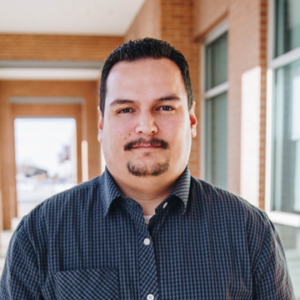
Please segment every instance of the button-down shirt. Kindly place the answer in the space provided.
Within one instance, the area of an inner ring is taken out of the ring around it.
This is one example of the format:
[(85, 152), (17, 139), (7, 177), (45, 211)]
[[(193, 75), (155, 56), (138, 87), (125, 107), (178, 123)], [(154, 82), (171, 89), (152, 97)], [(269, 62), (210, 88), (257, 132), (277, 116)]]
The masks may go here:
[(22, 220), (11, 241), (1, 282), (0, 299), (50, 299), (102, 299), (184, 300), (201, 299), (208, 300), (241, 299), (290, 300), (294, 298), (283, 249), (277, 233), (265, 213), (234, 195), (190, 176), (187, 167), (176, 183), (174, 190), (157, 208), (147, 227), (144, 220), (142, 207), (135, 201), (123, 195), (107, 170), (99, 177), (53, 197), (41, 204)]

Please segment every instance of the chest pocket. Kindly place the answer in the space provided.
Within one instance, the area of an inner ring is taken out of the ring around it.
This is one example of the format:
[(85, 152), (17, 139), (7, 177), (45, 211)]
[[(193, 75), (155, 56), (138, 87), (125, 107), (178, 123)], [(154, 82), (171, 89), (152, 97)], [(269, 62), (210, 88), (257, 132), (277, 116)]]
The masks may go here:
[(58, 272), (55, 276), (56, 289), (56, 293), (57, 299), (63, 300), (68, 299), (87, 299), (91, 300), (95, 299), (108, 300), (115, 300), (119, 299), (119, 285), (118, 272), (116, 269), (106, 268), (102, 268), (100, 269), (92, 269), (84, 270), (66, 271)]

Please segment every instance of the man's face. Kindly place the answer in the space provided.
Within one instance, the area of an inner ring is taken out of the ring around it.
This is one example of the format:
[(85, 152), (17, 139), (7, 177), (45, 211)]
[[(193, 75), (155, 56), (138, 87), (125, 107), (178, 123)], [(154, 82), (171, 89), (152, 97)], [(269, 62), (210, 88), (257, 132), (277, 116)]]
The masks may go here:
[(189, 112), (187, 94), (180, 70), (174, 62), (166, 58), (156, 59), (147, 58), (131, 62), (120, 62), (113, 66), (107, 78), (107, 88), (104, 118), (99, 111), (99, 137), (108, 169), (115, 178), (124, 181), (139, 177), (159, 177), (171, 174), (180, 175), (187, 164), (191, 146), (191, 138), (196, 135), (196, 120), (194, 112), (194, 105)]

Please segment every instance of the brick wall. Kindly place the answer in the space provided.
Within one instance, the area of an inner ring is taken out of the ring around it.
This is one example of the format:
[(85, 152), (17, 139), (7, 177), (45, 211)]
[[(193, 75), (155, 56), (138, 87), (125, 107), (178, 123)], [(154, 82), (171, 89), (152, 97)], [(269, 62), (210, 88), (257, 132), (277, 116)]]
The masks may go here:
[(161, 25), (160, 21), (161, 17), (160, 10), (160, 0), (146, 0), (131, 25), (125, 36), (125, 41), (142, 37), (151, 37), (160, 39), (161, 35), (160, 29)]
[[(191, 172), (195, 176), (200, 177), (201, 106), (200, 87), (201, 74), (200, 47), (202, 38), (227, 17), (230, 25), (229, 34), (228, 75), (230, 87), (228, 94), (228, 189), (237, 194), (247, 193), (246, 184), (249, 180), (255, 203), (264, 209), (265, 167), (266, 97), (267, 39), (267, 0), (146, 0), (130, 27), (126, 35), (121, 37), (49, 35), (22, 35), (0, 34), (0, 59), (15, 60), (50, 60), (103, 61), (113, 48), (130, 39), (148, 36), (165, 39), (182, 51), (190, 65), (190, 71), (196, 103), (196, 113), (198, 120), (198, 137), (194, 139), (189, 163)], [(43, 96), (56, 95), (60, 96), (83, 95), (89, 105), (82, 106), (81, 114), (82, 126), (82, 138), (89, 141), (95, 141), (97, 134), (96, 124), (97, 118), (95, 109), (98, 103), (98, 82), (74, 82), (0, 81), (0, 129), (3, 134), (0, 135), (0, 144), (6, 146), (2, 149), (0, 160), (1, 169), (6, 171), (0, 180), (0, 190), (2, 189), (2, 199), (11, 199), (8, 209), (4, 203), (3, 210), (8, 210), (15, 214), (15, 171), (11, 163), (13, 155), (13, 122), (12, 111), (8, 101), (9, 96), (39, 95)], [(88, 150), (89, 168), (89, 178), (99, 174), (99, 145), (93, 142), (89, 142)], [(253, 111), (245, 114), (245, 105), (253, 105), (251, 98), (245, 91), (256, 81), (254, 99), (258, 105), (253, 107)], [(254, 177), (247, 169), (247, 158), (256, 165)], [(255, 151), (248, 153), (247, 146), (249, 142)], [(244, 126), (248, 117), (254, 126)], [(253, 128), (258, 128), (258, 136), (253, 133)]]
[(260, 162), (259, 167), (260, 171), (259, 178), (259, 206), (261, 209), (265, 209), (265, 181), (266, 159), (266, 134), (267, 96), (267, 71), (268, 35), (268, 0), (261, 0), (260, 3), (260, 54), (261, 78), (261, 95), (260, 118)]
[[(229, 163), (228, 176), (229, 189), (234, 192), (244, 197), (249, 199), (249, 195), (244, 191), (243, 187), (251, 187), (252, 191), (255, 195), (252, 201), (254, 205), (259, 205), (259, 185), (260, 167), (263, 168), (260, 161), (260, 141), (259, 137), (261, 122), (260, 123), (261, 113), (260, 109), (262, 101), (261, 96), (261, 57), (262, 53), (261, 44), (260, 23), (261, 15), (260, 0), (232, 0), (230, 5), (229, 24), (230, 22), (229, 39), (229, 79), (230, 85), (228, 101), (228, 159)], [(241, 118), (242, 106), (243, 100), (248, 101), (257, 101), (258, 105), (253, 111), (247, 113), (253, 115), (248, 118), (253, 121), (252, 128), (241, 130), (243, 123)], [(258, 80), (258, 84), (251, 91), (253, 97), (247, 100), (242, 99), (242, 89), (247, 89), (247, 85), (251, 85), (254, 80)], [(246, 141), (252, 138), (251, 145), (253, 150), (250, 154), (246, 148), (241, 147), (241, 137)], [(243, 162), (249, 161), (256, 165), (255, 172), (251, 173), (249, 169), (243, 168)], [(256, 69), (260, 71), (253, 77), (243, 82), (241, 78), (246, 78), (248, 74)], [(257, 134), (253, 135), (251, 131), (254, 128), (258, 128)]]
[[(237, 194), (241, 195), (257, 206), (264, 208), (265, 170), (266, 91), (267, 22), (267, 0), (196, 0), (194, 14), (194, 36), (200, 40), (225, 19), (229, 19), (228, 48), (228, 80), (230, 85), (228, 94), (228, 189)], [(247, 111), (247, 107), (252, 109)]]
[[(81, 117), (82, 123), (81, 129), (82, 139), (86, 141), (88, 146), (87, 161), (87, 168), (88, 172), (85, 179), (99, 175), (100, 171), (100, 162), (99, 157), (100, 149), (97, 139), (97, 108), (99, 100), (98, 92), (99, 84), (95, 81), (90, 82), (78, 81), (74, 82), (70, 81), (15, 81), (1, 80), (0, 85), (0, 143), (2, 146), (2, 150), (0, 158), (2, 175), (0, 181), (0, 190), (2, 191), (3, 219), (4, 229), (10, 228), (10, 218), (16, 216), (16, 191), (15, 178), (14, 137), (13, 124), (12, 105), (9, 104), (9, 97), (16, 96), (39, 96), (43, 97), (56, 96), (60, 97), (65, 96), (83, 97), (85, 101), (81, 108)], [(123, 43), (124, 37), (118, 36), (87, 36), (65, 35), (31, 35), (9, 34), (0, 34), (0, 59), (5, 60), (52, 60), (85, 61), (103, 61), (114, 48)], [(64, 109), (61, 105), (56, 108), (58, 114), (63, 113)]]
[(14, 143), (13, 120), (11, 116), (11, 111), (9, 106), (8, 101), (3, 101), (3, 95), (5, 99), (5, 94), (4, 81), (0, 81), (0, 135), (1, 155), (0, 159), (1, 171), (1, 181), (0, 185), (2, 189), (3, 227), (5, 229), (10, 229), (10, 221), (12, 217), (16, 216), (16, 190), (14, 156)]
[(229, 19), (230, 26), (229, 35), (229, 63), (228, 67), (230, 88), (228, 95), (228, 163), (229, 168), (228, 173), (228, 186), (231, 191), (240, 195), (240, 185), (241, 175), (240, 171), (241, 155), (241, 98), (242, 90), (241, 83), (243, 74), (259, 65), (259, 26), (257, 17), (257, 1), (247, 0), (231, 0)]
[(193, 140), (189, 164), (191, 174), (199, 178), (201, 175), (200, 168), (201, 170), (200, 161), (201, 154), (200, 147), (200, 135), (201, 131), (200, 124), (201, 109), (200, 94), (200, 43), (194, 39), (193, 28), (193, 0), (161, 0), (161, 38), (169, 42), (182, 52), (189, 63), (191, 80), (192, 81), (194, 96), (196, 103), (196, 116), (198, 120), (197, 135)]
[(211, 30), (221, 21), (228, 16), (229, 9), (230, 5), (230, 0), (195, 0), (194, 17), (194, 36), (201, 37), (208, 33)]
[(87, 61), (95, 61), (104, 60), (115, 47), (123, 43), (123, 37), (117, 36), (112, 37), (108, 36), (87, 36), (65, 35), (26, 35), (0, 34), (0, 59), (15, 60), (13, 59), (34, 60), (64, 60)]
[[(3, 222), (5, 230), (10, 228), (10, 219), (16, 215), (15, 167), (14, 148), (14, 131), (13, 126), (14, 118), (18, 116), (18, 110), (16, 106), (9, 103), (9, 97), (24, 97), (28, 96), (39, 97), (81, 97), (86, 100), (81, 106), (80, 117), (82, 121), (81, 132), (82, 139), (87, 141), (88, 145), (88, 179), (100, 175), (100, 148), (97, 139), (97, 128), (98, 82), (94, 81), (32, 81), (4, 80), (0, 82), (0, 119), (2, 132), (0, 132), (1, 154), (1, 182), (3, 201)], [(46, 116), (73, 116), (80, 120), (74, 114), (73, 107), (58, 104), (51, 108), (46, 105), (38, 105), (28, 111), (29, 116)], [(25, 107), (22, 115), (25, 116), (26, 111)], [(45, 109), (45, 113), (41, 113), (41, 109)], [(80, 149), (78, 149), (80, 156)]]
[[(200, 47), (199, 43), (195, 41), (193, 34), (193, 0), (180, 1), (172, 0), (159, 0), (151, 1), (147, 0), (136, 17), (129, 30), (125, 36), (125, 40), (149, 36), (157, 38), (160, 38), (169, 42), (182, 52), (186, 58), (190, 66), (190, 72), (196, 104), (196, 115), (199, 121), (200, 119), (200, 89), (199, 85), (200, 79)], [(200, 122), (198, 122), (198, 135), (193, 141), (193, 142), (189, 163), (191, 173), (195, 176), (200, 177)]]
[[(1, 233), (3, 229), (3, 216), (2, 211), (3, 213), (2, 198), (2, 184), (1, 169), (2, 165), (1, 167), (1, 158), (0, 160), (0, 248), (1, 246)], [(1, 153), (2, 151), (0, 146), (0, 159), (2, 155)], [(0, 128), (0, 133), (1, 131), (1, 127)], [(1, 142), (0, 140), (0, 144), (1, 146)], [(1, 126), (1, 122), (0, 125)]]

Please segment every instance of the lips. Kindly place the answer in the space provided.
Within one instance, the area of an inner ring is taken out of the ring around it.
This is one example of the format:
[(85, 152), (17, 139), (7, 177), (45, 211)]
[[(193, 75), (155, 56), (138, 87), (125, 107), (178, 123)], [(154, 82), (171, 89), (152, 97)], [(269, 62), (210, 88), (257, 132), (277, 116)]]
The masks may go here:
[(124, 146), (124, 151), (128, 151), (132, 149), (139, 148), (160, 148), (167, 149), (169, 145), (168, 144), (167, 142), (159, 139), (154, 138), (148, 141), (142, 138), (139, 139), (128, 143)]
[(144, 143), (131, 147), (134, 148), (153, 148), (162, 147), (161, 144), (151, 144), (149, 143), (145, 144)]

